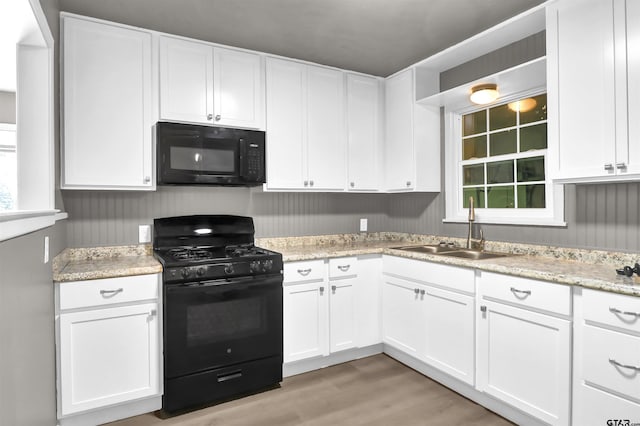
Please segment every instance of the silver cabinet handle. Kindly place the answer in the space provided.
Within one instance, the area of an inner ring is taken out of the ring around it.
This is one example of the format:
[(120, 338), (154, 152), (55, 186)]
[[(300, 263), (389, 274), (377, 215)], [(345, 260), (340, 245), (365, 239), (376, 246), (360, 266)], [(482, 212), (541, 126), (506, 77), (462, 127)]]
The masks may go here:
[(345, 272), (349, 270), (350, 269), (350, 265), (339, 265), (337, 266), (340, 271)]
[(411, 186), (411, 181), (407, 181), (406, 184), (407, 187)]
[(529, 290), (521, 290), (514, 288), (516, 287), (511, 287), (510, 290), (511, 292), (516, 293), (522, 294), (531, 295), (531, 291)]
[(354, 182), (350, 182), (350, 186), (353, 188), (355, 185), (355, 183)]
[(150, 176), (145, 176), (143, 180), (143, 183), (148, 184), (146, 183), (150, 183), (151, 179)]
[(325, 292), (324, 291), (324, 286), (323, 286), (319, 287), (320, 294), (321, 293)]
[(335, 293), (335, 292), (337, 288), (335, 285), (332, 285), (331, 288), (334, 293)]
[(415, 287), (414, 292), (417, 296), (419, 294), (419, 290), (420, 289), (416, 288)]
[(305, 187), (308, 186), (308, 180), (307, 182), (305, 179), (304, 184)]
[(420, 293), (423, 297), (425, 295), (426, 291), (424, 290), (420, 290)]
[(615, 360), (616, 359), (609, 358), (609, 362), (614, 365), (618, 367), (629, 369), (637, 371), (640, 371), (640, 366), (636, 366), (623, 364)]
[(617, 169), (625, 169), (627, 167), (626, 164), (627, 163), (621, 162), (620, 163), (616, 163), (616, 165), (615, 165)]
[(220, 121), (221, 119), (221, 115), (216, 115), (215, 118), (216, 121)]
[(100, 290), (100, 294), (105, 297), (112, 297), (119, 293), (123, 292), (123, 288), (119, 288), (115, 290)]
[(305, 276), (309, 275), (309, 273), (313, 270), (310, 268), (306, 269), (298, 269), (297, 272), (302, 275)]
[(157, 315), (157, 311), (158, 310), (154, 309), (149, 312), (149, 316), (155, 316)]
[(486, 313), (487, 309), (487, 307), (483, 305), (481, 306), (480, 307), (480, 311), (484, 313)]
[(313, 186), (314, 185), (314, 181), (312, 180), (309, 181), (310, 186)]
[(640, 317), (640, 313), (636, 312), (628, 311), (622, 311), (616, 308), (610, 307), (609, 306), (609, 310), (611, 313), (618, 314), (627, 315), (631, 316)]
[(213, 119), (213, 115), (212, 114), (208, 114), (207, 116), (207, 120), (211, 120)]
[(609, 171), (613, 170), (614, 169), (613, 164), (609, 163), (608, 163), (604, 165), (604, 170)]

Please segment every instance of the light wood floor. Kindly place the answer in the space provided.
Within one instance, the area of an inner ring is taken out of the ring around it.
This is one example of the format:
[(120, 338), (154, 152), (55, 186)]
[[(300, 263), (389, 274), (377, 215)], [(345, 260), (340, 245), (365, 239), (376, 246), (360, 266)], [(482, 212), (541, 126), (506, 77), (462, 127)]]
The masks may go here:
[(333, 426), (381, 426), (440, 425), (455, 426), (459, 425), (490, 426), (513, 425), (508, 421), (385, 355), (381, 354), (284, 379), (280, 388), (161, 421), (151, 413), (112, 423), (111, 426), (143, 426), (160, 425), (203, 426), (296, 426), (300, 425)]

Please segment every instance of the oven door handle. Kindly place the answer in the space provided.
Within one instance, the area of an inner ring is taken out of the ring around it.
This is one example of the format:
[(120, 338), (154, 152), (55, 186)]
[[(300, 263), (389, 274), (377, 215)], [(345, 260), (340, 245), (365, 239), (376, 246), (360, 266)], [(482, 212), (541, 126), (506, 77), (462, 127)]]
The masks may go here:
[(272, 275), (268, 275), (256, 277), (238, 277), (215, 280), (196, 282), (192, 282), (176, 284), (171, 284), (166, 286), (166, 291), (170, 293), (183, 292), (189, 292), (198, 289), (203, 289), (217, 287), (227, 286), (241, 290), (253, 287), (262, 288), (269, 286), (282, 286), (283, 277), (279, 274), (274, 274)]

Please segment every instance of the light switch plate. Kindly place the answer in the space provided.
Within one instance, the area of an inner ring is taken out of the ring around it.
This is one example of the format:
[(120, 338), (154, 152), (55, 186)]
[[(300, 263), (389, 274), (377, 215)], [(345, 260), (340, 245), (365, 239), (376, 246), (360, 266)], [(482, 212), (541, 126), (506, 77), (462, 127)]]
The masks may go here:
[(360, 221), (360, 232), (366, 232), (368, 227), (368, 220), (365, 218), (361, 218)]
[(139, 243), (147, 243), (151, 242), (151, 229), (150, 225), (139, 225)]

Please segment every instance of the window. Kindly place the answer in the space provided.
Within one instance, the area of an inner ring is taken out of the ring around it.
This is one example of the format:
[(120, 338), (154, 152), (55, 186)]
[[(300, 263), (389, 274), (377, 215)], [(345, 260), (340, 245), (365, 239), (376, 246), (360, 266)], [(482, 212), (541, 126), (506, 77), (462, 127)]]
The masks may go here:
[(471, 109), (462, 112), (450, 113), (450, 128), (447, 140), (448, 154), (447, 165), (455, 171), (455, 178), (450, 178), (453, 183), (447, 183), (447, 220), (454, 221), (464, 220), (472, 197), (479, 221), (491, 223), (562, 224), (562, 206), (557, 205), (554, 192), (558, 189), (560, 196), (563, 190), (554, 187), (547, 173), (547, 93), (536, 92), (487, 107)]
[(0, 123), (0, 211), (13, 210), (16, 208), (17, 186), (17, 168), (16, 145), (16, 128), (15, 124)]

